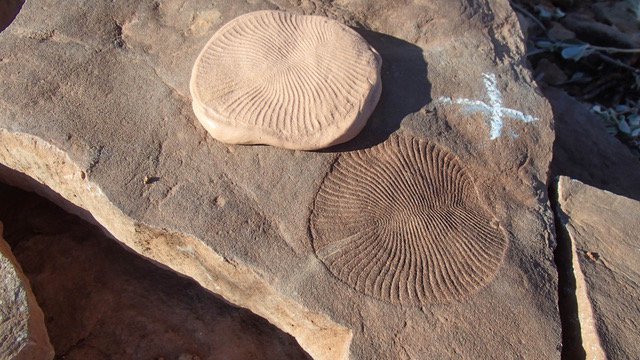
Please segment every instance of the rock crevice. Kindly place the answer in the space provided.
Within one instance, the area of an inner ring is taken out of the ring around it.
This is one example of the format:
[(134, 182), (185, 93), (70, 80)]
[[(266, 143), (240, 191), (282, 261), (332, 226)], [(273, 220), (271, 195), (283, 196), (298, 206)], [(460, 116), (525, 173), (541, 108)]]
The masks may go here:
[(560, 317), (562, 324), (562, 359), (585, 359), (586, 355), (583, 345), (583, 340), (581, 334), (581, 327), (578, 312), (578, 302), (576, 294), (577, 288), (572, 246), (570, 237), (564, 226), (566, 219), (558, 202), (558, 193), (557, 184), (552, 183), (549, 190), (551, 206), (554, 212), (554, 226), (557, 245), (554, 253), (556, 265), (558, 272), (558, 306)]
[(193, 278), (205, 287), (220, 295), (232, 303), (246, 308), (263, 317), (295, 337), (303, 348), (315, 359), (347, 359), (352, 336), (351, 331), (331, 321), (324, 314), (315, 314), (289, 299), (282, 297), (253, 271), (238, 263), (222, 257), (191, 236), (154, 228), (129, 218), (112, 204), (101, 190), (65, 153), (43, 140), (27, 134), (11, 133), (0, 129), (0, 163), (8, 167), (0, 168), (0, 180), (11, 185), (36, 192), (60, 204), (67, 210), (77, 214), (103, 227), (109, 234), (129, 248), (157, 263)]

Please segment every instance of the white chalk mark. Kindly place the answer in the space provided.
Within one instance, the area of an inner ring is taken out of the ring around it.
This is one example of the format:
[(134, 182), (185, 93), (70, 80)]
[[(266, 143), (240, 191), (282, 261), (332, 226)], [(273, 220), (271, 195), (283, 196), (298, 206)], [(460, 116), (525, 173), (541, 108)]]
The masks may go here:
[(449, 97), (441, 97), (437, 100), (444, 104), (453, 104), (460, 105), (472, 112), (480, 112), (486, 114), (490, 117), (490, 139), (493, 140), (501, 136), (503, 125), (503, 117), (506, 117), (528, 123), (538, 120), (534, 117), (513, 109), (503, 107), (502, 96), (497, 86), (497, 82), (495, 74), (491, 74), (483, 73), (483, 80), (489, 99), (489, 104), (482, 101), (458, 98), (459, 99), (453, 99)]

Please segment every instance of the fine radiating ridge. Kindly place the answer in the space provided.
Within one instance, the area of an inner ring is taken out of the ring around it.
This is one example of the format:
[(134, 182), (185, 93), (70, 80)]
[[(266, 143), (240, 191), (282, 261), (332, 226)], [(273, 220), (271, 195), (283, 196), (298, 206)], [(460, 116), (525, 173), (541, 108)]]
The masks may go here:
[(465, 298), (488, 283), (501, 265), (507, 246), (507, 241), (503, 232), (491, 224), (493, 217), (481, 204), (474, 184), (454, 155), (432, 143), (407, 137), (393, 136), (384, 143), (375, 147), (342, 155), (325, 178), (316, 198), (310, 221), (315, 253), (335, 276), (359, 291), (383, 300), (404, 305), (417, 305), (446, 302)]
[[(375, 107), (380, 95), (380, 57), (355, 31), (335, 21), (323, 17), (298, 15), (277, 11), (260, 11), (244, 15), (229, 22), (215, 34), (200, 54), (192, 72), (191, 89), (196, 114), (213, 136), (223, 141), (239, 143), (264, 143), (294, 148), (320, 148), (349, 140), (358, 133)], [(224, 129), (224, 134), (218, 134), (220, 128)]]

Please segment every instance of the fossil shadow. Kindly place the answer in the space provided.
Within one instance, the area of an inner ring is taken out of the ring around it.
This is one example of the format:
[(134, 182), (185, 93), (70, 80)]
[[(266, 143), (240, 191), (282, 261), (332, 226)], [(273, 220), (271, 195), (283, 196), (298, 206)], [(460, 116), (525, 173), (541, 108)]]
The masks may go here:
[(427, 64), (424, 59), (422, 49), (416, 45), (389, 35), (359, 28), (354, 28), (373, 48), (378, 51), (382, 59), (381, 77), (382, 81), (382, 93), (376, 108), (362, 131), (353, 140), (323, 150), (327, 152), (338, 152), (369, 148), (384, 141), (397, 130), (405, 117), (419, 110), (431, 101), (431, 85), (428, 80)]
[(0, 3), (0, 32), (6, 29), (14, 20), (24, 4), (24, 0), (2, 0)]

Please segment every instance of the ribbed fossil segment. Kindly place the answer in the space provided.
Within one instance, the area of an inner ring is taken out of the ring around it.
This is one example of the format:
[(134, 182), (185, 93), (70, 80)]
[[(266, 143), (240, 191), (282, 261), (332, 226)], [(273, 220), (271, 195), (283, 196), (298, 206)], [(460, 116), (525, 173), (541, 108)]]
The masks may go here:
[(296, 15), (278, 11), (260, 11), (241, 16), (233, 20), (216, 32), (199, 56), (194, 66), (190, 85), (194, 110), (199, 120), (214, 138), (229, 143), (260, 143), (296, 149), (316, 149), (347, 141), (360, 131), (375, 107), (381, 92), (380, 74), (381, 60), (376, 51), (356, 32), (344, 25), (324, 17)]
[(380, 299), (404, 305), (415, 305), (446, 302), (464, 298), (488, 283), (501, 265), (507, 246), (507, 241), (503, 232), (491, 224), (493, 217), (480, 203), (475, 186), (456, 157), (449, 152), (431, 143), (410, 138), (394, 136), (384, 143), (375, 147), (342, 155), (326, 177), (317, 195), (310, 221), (315, 252), (335, 276), (362, 292)]

